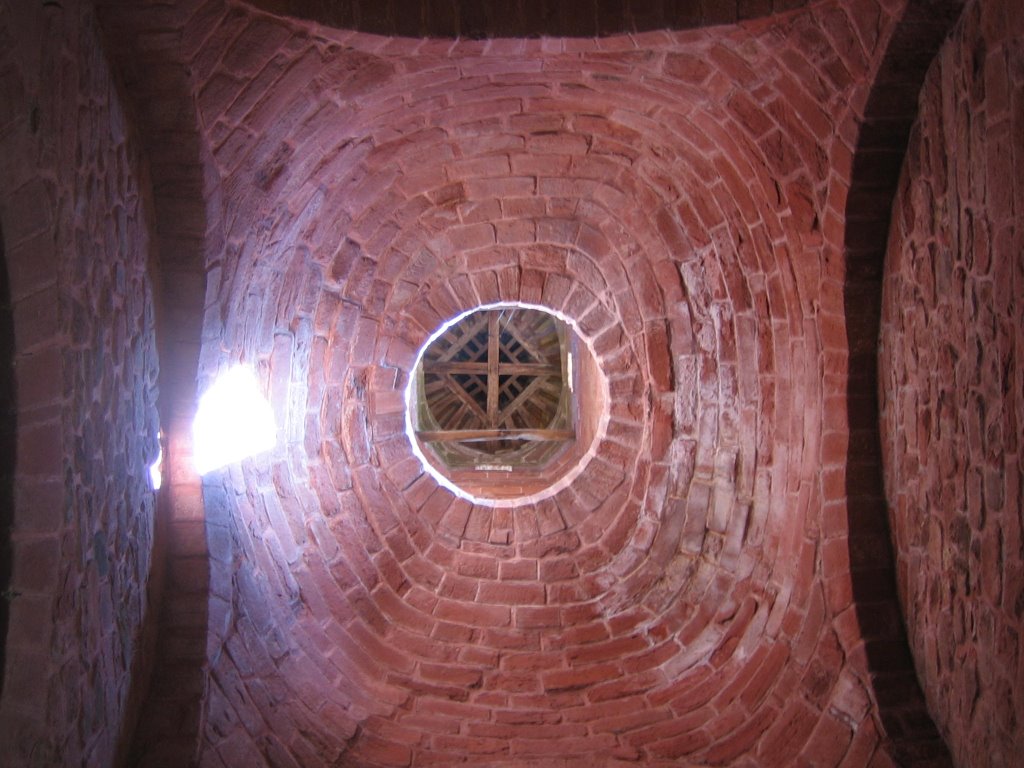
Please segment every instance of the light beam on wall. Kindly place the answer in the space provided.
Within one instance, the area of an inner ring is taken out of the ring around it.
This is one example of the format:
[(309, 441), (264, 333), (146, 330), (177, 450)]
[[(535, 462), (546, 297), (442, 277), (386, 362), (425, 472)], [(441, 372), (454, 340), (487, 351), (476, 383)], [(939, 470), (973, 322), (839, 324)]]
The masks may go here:
[(244, 366), (236, 366), (221, 375), (201, 397), (193, 425), (193, 441), (194, 463), (199, 475), (272, 449), (276, 442), (276, 429), (272, 408), (260, 388), (253, 372)]
[(149, 467), (149, 476), (151, 488), (154, 492), (160, 490), (162, 483), (162, 463), (163, 459), (162, 446), (158, 451), (158, 456)]

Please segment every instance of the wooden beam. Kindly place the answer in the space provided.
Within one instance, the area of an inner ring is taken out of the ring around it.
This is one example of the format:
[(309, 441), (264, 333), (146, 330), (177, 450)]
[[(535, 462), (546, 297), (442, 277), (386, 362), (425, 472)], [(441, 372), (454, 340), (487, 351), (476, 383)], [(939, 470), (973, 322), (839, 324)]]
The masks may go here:
[(417, 437), (424, 442), (476, 442), (500, 440), (546, 441), (550, 442), (573, 440), (576, 434), (571, 430), (535, 429), (483, 429), (481, 430), (417, 431)]
[[(521, 333), (516, 323), (509, 318), (503, 329), (511, 335), (527, 352), (532, 357), (537, 361), (541, 361), (545, 359), (545, 355), (538, 347), (534, 346), (533, 339), (528, 339), (525, 335)], [(535, 335), (543, 323), (531, 330)]]
[(546, 378), (542, 377), (537, 377), (527, 386), (512, 401), (502, 412), (500, 416), (501, 421), (504, 421), (512, 416), (528, 398), (529, 398), (539, 389)]
[(474, 398), (469, 395), (461, 385), (448, 376), (446, 379), (451, 394), (459, 399), (477, 415), (483, 423), (487, 423), (487, 415), (481, 408)]
[[(458, 362), (431, 362), (424, 360), (422, 366), (425, 374), (489, 374), (489, 363), (481, 361), (475, 362), (464, 361)], [(509, 363), (501, 362), (499, 372), (503, 375), (525, 375), (529, 376), (548, 375), (557, 375), (561, 373), (561, 366), (544, 363)]]
[(499, 365), (500, 361), (499, 344), (499, 316), (498, 312), (490, 311), (488, 315), (488, 342), (487, 365), (487, 423), (492, 428), (498, 427), (499, 411)]
[[(487, 326), (488, 320), (486, 317), (474, 318), (471, 326), (463, 331), (461, 337), (453, 343), (451, 347), (444, 352), (438, 359), (440, 361), (448, 361), (458, 353), (461, 349)], [(453, 331), (461, 326), (457, 325), (450, 329)]]

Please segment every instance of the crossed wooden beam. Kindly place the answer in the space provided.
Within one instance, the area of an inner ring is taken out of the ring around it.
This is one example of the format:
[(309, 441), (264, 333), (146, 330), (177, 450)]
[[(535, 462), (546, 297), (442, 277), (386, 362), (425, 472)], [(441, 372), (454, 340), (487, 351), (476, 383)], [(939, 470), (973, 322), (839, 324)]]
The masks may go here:
[[(575, 438), (573, 430), (538, 427), (535, 422), (544, 418), (544, 411), (534, 405), (534, 398), (542, 395), (554, 402), (558, 402), (562, 387), (562, 362), (553, 363), (545, 349), (553, 342), (534, 337), (540, 323), (524, 330), (514, 321), (502, 322), (503, 309), (481, 312), (467, 327), (457, 323), (437, 340), (449, 345), (442, 354), (423, 358), (423, 373), (435, 379), (425, 387), (428, 400), (433, 398), (435, 410), (443, 411), (446, 429), (418, 431), (419, 438), (426, 442), (484, 442), (497, 440), (546, 441), (565, 441)], [(531, 377), (530, 382), (516, 393), (522, 377)], [(504, 407), (500, 407), (502, 395), (513, 398)], [(507, 342), (502, 340), (503, 332), (512, 338)], [(455, 376), (473, 378), (457, 380)]]

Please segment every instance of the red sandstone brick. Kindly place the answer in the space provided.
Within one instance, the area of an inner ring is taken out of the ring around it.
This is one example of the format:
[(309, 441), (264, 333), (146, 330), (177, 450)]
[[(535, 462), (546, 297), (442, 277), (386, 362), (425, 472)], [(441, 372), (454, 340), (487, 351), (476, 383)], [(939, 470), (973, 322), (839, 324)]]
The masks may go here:
[(765, 655), (760, 665), (751, 676), (748, 683), (742, 692), (741, 699), (747, 708), (753, 710), (759, 706), (779, 675), (789, 656), (789, 648), (783, 643), (775, 643)]
[[(41, 178), (34, 178), (23, 186), (17, 188), (7, 200), (10, 206), (5, 222), (5, 245), (16, 245), (36, 234), (45, 231), (52, 226), (54, 191), (51, 183)], [(12, 289), (21, 292), (27, 287), (22, 284), (12, 283)]]
[(53, 592), (61, 577), (59, 565), (61, 548), (59, 540), (52, 537), (43, 538), (17, 541), (13, 545), (13, 567), (11, 577), (11, 588), (15, 591), (27, 593)]
[(48, 286), (42, 290), (25, 297), (15, 302), (13, 307), (14, 341), (19, 353), (26, 352), (38, 346), (54, 340), (59, 331), (58, 320), (58, 300), (55, 286)]
[(586, 695), (588, 701), (596, 703), (627, 700), (636, 696), (642, 695), (664, 682), (664, 677), (660, 672), (653, 671), (630, 675), (623, 675), (607, 682), (600, 683), (587, 690)]
[(521, 560), (519, 561), (505, 561), (499, 564), (499, 578), (503, 580), (521, 580), (532, 581), (537, 579), (538, 573), (538, 563), (533, 560)]
[(494, 223), (494, 240), (500, 244), (515, 244), (532, 243), (536, 238), (535, 223), (530, 220), (503, 220)]
[(770, 707), (761, 707), (737, 729), (724, 739), (720, 740), (711, 747), (706, 754), (707, 761), (713, 765), (725, 765), (730, 764), (744, 754), (751, 750), (765, 731), (778, 715), (777, 711)]
[[(604, 752), (616, 745), (615, 737), (610, 734), (600, 734), (577, 738), (565, 737), (560, 739), (556, 742), (560, 748), (571, 754), (578, 754), (584, 752)], [(510, 746), (512, 754), (516, 756), (542, 756), (551, 754), (551, 740), (529, 739), (520, 738), (513, 740)]]
[(541, 676), (545, 691), (552, 693), (579, 690), (621, 676), (621, 669), (617, 664), (607, 663), (561, 671), (554, 671), (546, 673)]
[(870, 764), (871, 759), (878, 746), (879, 738), (873, 722), (869, 719), (859, 723), (854, 733), (852, 741), (843, 760), (840, 764), (843, 768), (854, 768), (854, 766), (862, 766)]
[(485, 602), (507, 605), (530, 605), (543, 604), (545, 600), (545, 593), (543, 585), (535, 585), (503, 583), (482, 583), (479, 588), (478, 599)]
[(657, 741), (647, 747), (647, 751), (658, 757), (676, 759), (693, 753), (707, 746), (710, 740), (709, 736), (702, 731), (697, 731), (668, 739)]
[(807, 740), (818, 720), (817, 714), (802, 701), (791, 701), (782, 712), (781, 715), (767, 731), (758, 749), (759, 756), (765, 761), (781, 765), (794, 758)]
[(520, 606), (515, 609), (514, 616), (515, 626), (524, 629), (550, 628), (563, 626), (562, 610), (555, 606), (532, 607), (528, 606)]
[[(57, 277), (57, 262), (56, 245), (47, 231), (41, 231), (33, 235), (26, 234), (19, 243), (14, 234), (8, 234), (5, 239), (6, 259), (11, 300), (17, 301), (41, 290)], [(12, 211), (10, 215), (15, 227), (24, 227), (28, 232), (39, 225), (30, 220), (22, 222), (16, 218), (16, 213)], [(32, 216), (46, 216), (45, 211), (32, 210)], [(23, 205), (28, 200), (20, 200)]]
[(711, 73), (712, 69), (706, 57), (702, 56), (682, 53), (670, 53), (665, 57), (664, 69), (665, 75), (696, 85), (703, 83)]
[(821, 717), (801, 755), (810, 765), (821, 766), (835, 766), (839, 765), (847, 751), (853, 735), (849, 727), (825, 712)]
[(509, 744), (507, 740), (471, 737), (461, 736), (439, 736), (432, 739), (435, 748), (450, 754), (477, 755), (494, 755), (507, 753), (509, 749)]
[(469, 688), (479, 687), (481, 680), (481, 670), (470, 667), (461, 667), (453, 665), (429, 664), (423, 664), (419, 665), (419, 673), (422, 678)]
[(412, 759), (412, 752), (408, 746), (389, 742), (369, 734), (357, 740), (355, 747), (352, 751), (353, 757), (363, 760), (372, 761), (382, 765), (397, 768), (404, 768), (411, 765)]
[(482, 628), (508, 626), (511, 622), (511, 612), (508, 607), (496, 605), (487, 606), (470, 603), (447, 601), (438, 601), (434, 616), (453, 622)]

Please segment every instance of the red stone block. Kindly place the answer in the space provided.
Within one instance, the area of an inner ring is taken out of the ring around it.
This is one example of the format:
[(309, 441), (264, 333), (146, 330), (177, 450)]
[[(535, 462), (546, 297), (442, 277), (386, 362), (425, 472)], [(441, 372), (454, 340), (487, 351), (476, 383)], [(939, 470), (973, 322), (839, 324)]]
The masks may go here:
[[(52, 183), (42, 178), (35, 178), (17, 189), (5, 201), (9, 206), (5, 220), (5, 245), (14, 246), (37, 234), (49, 230), (52, 226), (54, 190)], [(11, 282), (13, 291), (20, 292), (25, 290), (25, 285)]]
[(439, 601), (435, 613), (436, 617), (452, 622), (482, 628), (508, 626), (511, 622), (511, 611), (507, 606), (493, 605), (482, 605), (470, 603), (445, 601)]
[(794, 759), (804, 745), (818, 721), (820, 715), (801, 701), (797, 700), (789, 702), (773, 725), (767, 730), (757, 752), (762, 760), (774, 765), (783, 765)]
[(16, 301), (13, 308), (14, 342), (20, 354), (28, 352), (34, 348), (55, 341), (59, 331), (58, 308), (59, 304), (56, 287), (52, 285)]
[(496, 242), (500, 244), (514, 244), (533, 243), (536, 238), (535, 225), (533, 221), (528, 219), (524, 220), (506, 220), (495, 222), (494, 226)]
[(544, 281), (544, 276), (542, 272), (538, 270), (528, 269), (523, 269), (520, 280), (520, 298), (523, 302), (536, 304), (541, 302)]
[(365, 736), (356, 742), (355, 746), (350, 753), (356, 759), (394, 768), (405, 768), (411, 765), (413, 753), (409, 746), (402, 744), (396, 744), (374, 736)]
[(684, 53), (671, 53), (666, 56), (663, 68), (665, 75), (694, 85), (698, 85), (706, 81), (713, 69), (705, 56), (695, 55)]
[(609, 661), (642, 653), (650, 647), (648, 643), (642, 636), (634, 635), (604, 642), (590, 644), (582, 648), (568, 651), (567, 658), (571, 665), (592, 663), (602, 661)]
[[(426, 616), (411, 607), (389, 589), (380, 587), (374, 590), (372, 597), (376, 608), (395, 624), (421, 634), (429, 634), (434, 625), (434, 621), (430, 616)], [(438, 604), (439, 609), (445, 603), (441, 600)]]
[(562, 671), (554, 671), (546, 673), (541, 676), (545, 691), (551, 693), (573, 691), (589, 687), (597, 683), (605, 682), (621, 676), (621, 669), (618, 664), (606, 663)]
[(38, 482), (31, 482), (26, 478), (19, 478), (14, 487), (14, 510), (13, 529), (22, 534), (56, 534), (64, 524), (63, 504), (65, 496), (65, 492), (62, 481), (55, 478)]
[(563, 617), (561, 609), (555, 606), (517, 606), (514, 613), (515, 627), (523, 629), (531, 629), (559, 627), (563, 625)]
[(538, 605), (545, 603), (545, 591), (543, 585), (535, 585), (500, 583), (482, 583), (479, 588), (478, 599), (484, 602), (508, 605)]
[(711, 739), (704, 731), (696, 731), (668, 739), (657, 741), (646, 747), (647, 751), (657, 757), (669, 759), (677, 759), (695, 752), (706, 747)]
[(520, 560), (518, 561), (505, 561), (499, 564), (499, 578), (502, 580), (512, 580), (533, 581), (537, 579), (538, 575), (538, 563), (533, 560)]
[[(6, 235), (4, 244), (6, 249), (6, 266), (10, 283), (10, 298), (16, 301), (35, 293), (56, 279), (58, 266), (56, 246), (50, 233), (44, 230), (34, 235), (26, 235), (22, 242), (17, 242), (13, 234)], [(31, 229), (36, 225), (30, 222), (20, 222), (13, 218), (16, 214), (11, 214), (16, 226)], [(33, 215), (38, 216), (44, 212), (33, 211)]]
[(428, 664), (419, 664), (419, 673), (424, 679), (448, 683), (468, 688), (475, 688), (480, 685), (482, 672), (478, 669), (466, 667), (459, 667), (454, 665)]
[(645, 329), (645, 342), (650, 378), (657, 391), (666, 392), (672, 390), (672, 368), (668, 350), (669, 344), (666, 330), (663, 323), (653, 323), (649, 322)]
[(61, 578), (61, 550), (60, 541), (52, 536), (48, 538), (21, 540), (13, 544), (13, 567), (11, 577), (11, 587), (14, 591), (26, 593), (49, 593), (55, 590)]
[(761, 107), (752, 101), (746, 93), (741, 91), (733, 94), (728, 103), (729, 108), (745, 131), (754, 139), (761, 137), (773, 127), (774, 123)]
[(777, 717), (778, 713), (774, 708), (766, 706), (758, 709), (739, 727), (725, 738), (715, 743), (706, 753), (706, 758), (711, 765), (730, 765), (744, 754), (750, 752), (765, 731)]

